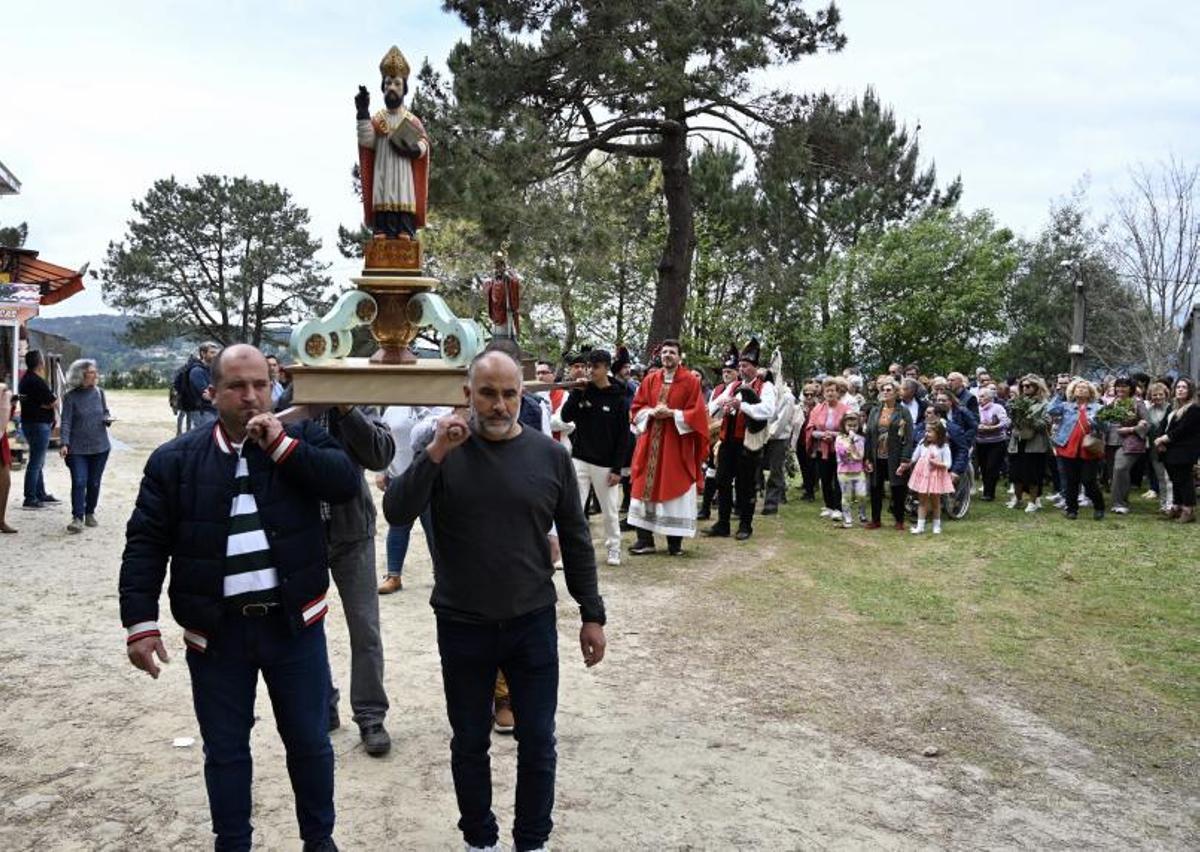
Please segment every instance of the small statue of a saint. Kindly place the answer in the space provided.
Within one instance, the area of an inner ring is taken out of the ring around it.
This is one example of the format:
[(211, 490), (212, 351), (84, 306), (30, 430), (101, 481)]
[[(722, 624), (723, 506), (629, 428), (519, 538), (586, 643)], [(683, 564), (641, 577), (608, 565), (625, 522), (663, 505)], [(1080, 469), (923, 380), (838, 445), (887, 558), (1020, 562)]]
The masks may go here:
[(520, 282), (519, 276), (507, 267), (507, 258), (504, 251), (498, 251), (493, 255), (494, 267), (493, 276), (484, 283), (484, 294), (489, 317), (492, 323), (493, 339), (506, 339), (516, 341), (519, 332)]
[(392, 46), (380, 63), (381, 83), (385, 108), (373, 116), (369, 114), (370, 96), (366, 87), (360, 85), (355, 99), (360, 172), (363, 190), (364, 222), (376, 239), (405, 237), (415, 240), (417, 229), (425, 226), (428, 192), (429, 138), (420, 120), (403, 105), (408, 89), (410, 66), (398, 47)]

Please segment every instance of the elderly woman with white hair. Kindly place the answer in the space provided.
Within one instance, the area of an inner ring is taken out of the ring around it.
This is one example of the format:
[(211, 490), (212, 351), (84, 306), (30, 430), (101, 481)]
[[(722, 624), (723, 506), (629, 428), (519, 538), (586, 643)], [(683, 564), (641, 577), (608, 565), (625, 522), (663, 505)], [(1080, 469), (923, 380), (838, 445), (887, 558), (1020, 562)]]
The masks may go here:
[(995, 393), (994, 386), (986, 386), (978, 388), (979, 422), (976, 440), (976, 450), (983, 482), (983, 492), (982, 499), (987, 502), (994, 501), (996, 489), (1006, 455), (1010, 419), (1004, 406), (995, 401)]
[(95, 515), (102, 478), (111, 446), (107, 432), (111, 417), (103, 390), (98, 387), (98, 370), (95, 360), (81, 359), (71, 363), (66, 376), (67, 393), (63, 395), (60, 441), (60, 452), (70, 471), (72, 486), (71, 500), (72, 519), (68, 526), (69, 533), (80, 533), (85, 528), (99, 526)]
[(1093, 505), (1095, 520), (1102, 520), (1105, 516), (1103, 495), (1097, 482), (1099, 467), (1104, 458), (1103, 424), (1097, 418), (1100, 409), (1099, 392), (1090, 381), (1077, 377), (1068, 386), (1065, 399), (1057, 397), (1046, 411), (1051, 418), (1061, 418), (1052, 439), (1062, 472), (1066, 518), (1073, 520), (1078, 516), (1079, 489), (1081, 484)]

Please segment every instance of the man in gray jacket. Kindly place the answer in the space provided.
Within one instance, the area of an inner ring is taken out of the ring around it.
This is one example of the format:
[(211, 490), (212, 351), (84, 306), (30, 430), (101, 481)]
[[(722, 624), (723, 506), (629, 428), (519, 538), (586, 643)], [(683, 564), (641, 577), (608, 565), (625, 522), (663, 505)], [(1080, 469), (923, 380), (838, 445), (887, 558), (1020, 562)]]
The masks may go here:
[[(390, 750), (391, 740), (383, 724), (389, 705), (383, 683), (384, 664), (375, 565), (376, 510), (362, 468), (377, 471), (386, 469), (394, 456), (395, 446), (391, 431), (373, 409), (354, 406), (334, 406), (316, 419), (342, 447), (360, 470), (360, 494), (352, 500), (337, 505), (321, 504), (321, 515), (325, 523), (330, 573), (339, 593), (349, 632), (351, 651), (350, 703), (367, 755), (382, 756)], [(330, 671), (329, 730), (340, 728), (339, 692), (333, 684)], [(277, 408), (284, 409), (291, 405), (290, 389), (280, 399)]]

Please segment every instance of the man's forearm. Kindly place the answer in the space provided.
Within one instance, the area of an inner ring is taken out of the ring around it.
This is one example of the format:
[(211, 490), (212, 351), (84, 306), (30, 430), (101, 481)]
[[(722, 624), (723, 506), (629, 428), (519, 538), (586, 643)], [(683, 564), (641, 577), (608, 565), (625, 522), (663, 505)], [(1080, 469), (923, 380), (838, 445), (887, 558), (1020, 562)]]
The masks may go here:
[(434, 446), (432, 449), (419, 451), (411, 464), (400, 477), (390, 482), (384, 496), (383, 503), (384, 514), (389, 524), (398, 525), (409, 523), (416, 519), (428, 505), (432, 497), (433, 488), (439, 472), (440, 459), (434, 457), (439, 454), (440, 448)]

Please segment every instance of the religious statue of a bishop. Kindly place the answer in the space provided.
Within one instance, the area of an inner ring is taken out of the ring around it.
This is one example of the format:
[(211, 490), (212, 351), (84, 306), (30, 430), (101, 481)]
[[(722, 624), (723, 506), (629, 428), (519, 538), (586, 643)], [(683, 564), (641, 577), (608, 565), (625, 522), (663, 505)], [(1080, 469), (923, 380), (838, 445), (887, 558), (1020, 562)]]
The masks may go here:
[(355, 98), (360, 172), (363, 190), (364, 222), (376, 239), (404, 237), (415, 240), (417, 228), (425, 226), (428, 192), (429, 138), (420, 120), (403, 105), (408, 92), (409, 64), (397, 46), (392, 46), (380, 63), (381, 83), (385, 109), (369, 114), (370, 96), (365, 86), (360, 86)]

